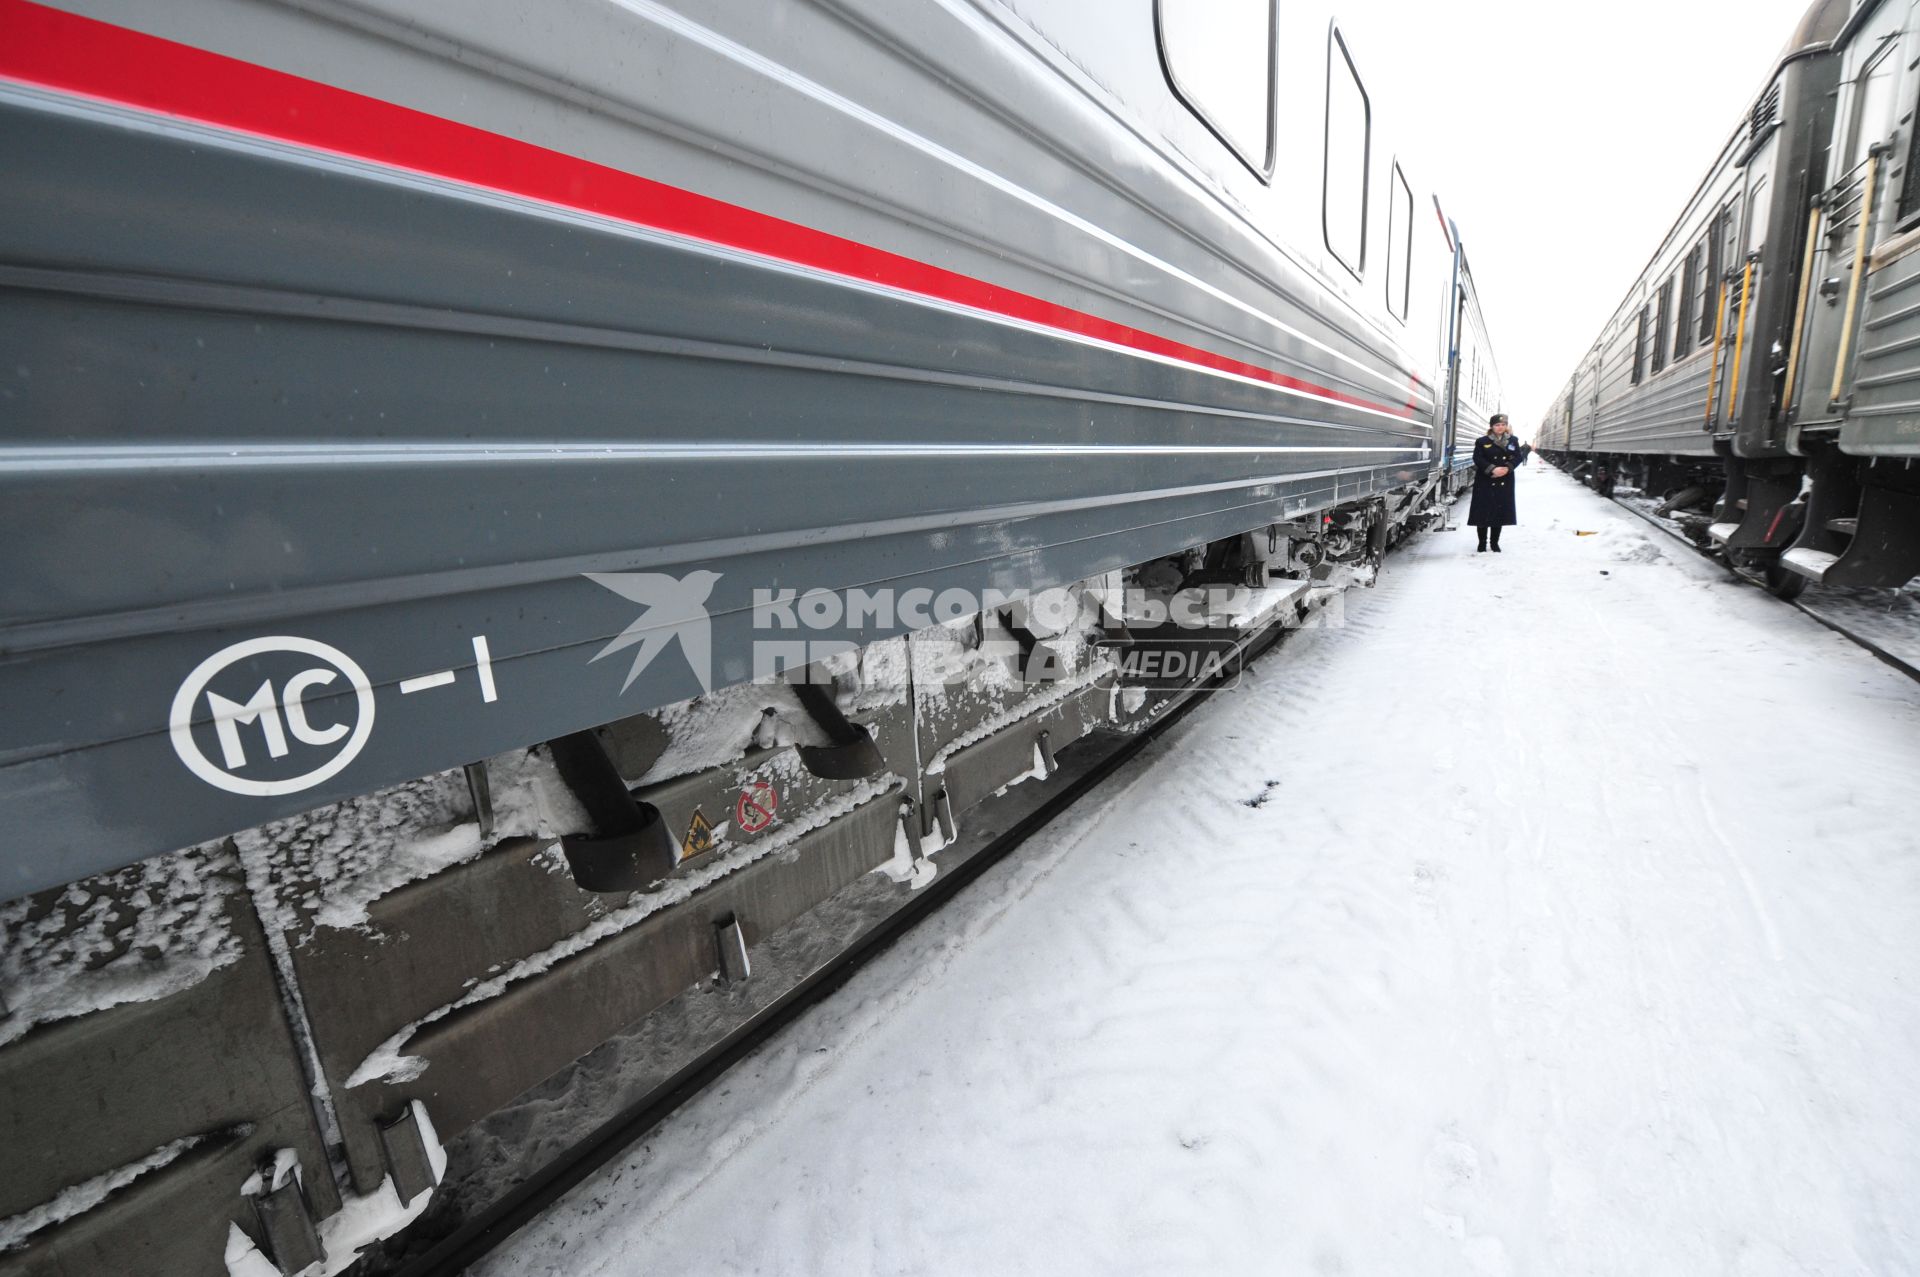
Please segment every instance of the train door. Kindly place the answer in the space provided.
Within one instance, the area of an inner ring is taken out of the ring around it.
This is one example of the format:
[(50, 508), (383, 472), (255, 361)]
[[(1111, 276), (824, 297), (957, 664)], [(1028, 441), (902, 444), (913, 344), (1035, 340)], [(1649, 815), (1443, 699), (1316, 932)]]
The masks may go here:
[(1807, 233), (1813, 250), (1796, 318), (1800, 336), (1789, 356), (1791, 376), (1789, 420), (1796, 445), (1803, 434), (1829, 435), (1839, 427), (1848, 388), (1849, 367), (1862, 352), (1862, 308), (1876, 225), (1886, 213), (1889, 147), (1900, 106), (1899, 81), (1905, 69), (1899, 50), (1900, 21), (1908, 6), (1888, 4), (1850, 45), (1844, 57), (1825, 186)]
[(1576, 369), (1571, 392), (1571, 422), (1569, 430), (1568, 448), (1572, 451), (1585, 451), (1591, 446), (1593, 420), (1597, 405), (1597, 369), (1592, 352)]
[(1785, 312), (1778, 301), (1768, 302), (1790, 284), (1794, 269), (1788, 254), (1767, 252), (1777, 194), (1775, 177), (1780, 137), (1777, 133), (1750, 156), (1742, 171), (1738, 211), (1731, 216), (1727, 228), (1731, 238), (1727, 341), (1730, 347), (1726, 362), (1723, 431), (1737, 435), (1744, 456), (1770, 450), (1766, 440), (1774, 367), (1784, 367), (1785, 347), (1772, 317)]
[(1912, 352), (1920, 342), (1920, 214), (1920, 181), (1912, 170), (1920, 155), (1920, 121), (1914, 118), (1918, 93), (1902, 20), (1912, 12), (1908, 5), (1887, 5), (1875, 22), (1888, 28), (1864, 70), (1854, 154), (1865, 154), (1854, 218), (1853, 249), (1841, 304), (1839, 368), (1826, 391), (1839, 384), (1844, 416), (1839, 443), (1849, 453), (1909, 457), (1920, 456), (1920, 371)]
[(1732, 370), (1739, 354), (1741, 306), (1747, 278), (1741, 250), (1744, 185), (1736, 185), (1723, 196), (1724, 201), (1709, 222), (1708, 239), (1711, 268), (1717, 272), (1711, 282), (1714, 292), (1713, 349), (1707, 398), (1702, 412), (1701, 427), (1717, 436), (1731, 431), (1727, 409)]
[(1913, 168), (1920, 159), (1920, 75), (1914, 65), (1917, 39), (1910, 34), (1915, 6), (1910, 0), (1872, 10), (1843, 50), (1832, 138), (1832, 166), (1821, 208), (1827, 222), (1808, 233), (1820, 265), (1804, 298), (1792, 383), (1796, 401), (1789, 441), (1805, 458), (1810, 480), (1801, 527), (1781, 563), (1800, 577), (1830, 586), (1898, 587), (1920, 572), (1920, 478), (1905, 465), (1880, 465), (1880, 459), (1920, 457), (1920, 370), (1913, 353), (1920, 343), (1920, 182)]

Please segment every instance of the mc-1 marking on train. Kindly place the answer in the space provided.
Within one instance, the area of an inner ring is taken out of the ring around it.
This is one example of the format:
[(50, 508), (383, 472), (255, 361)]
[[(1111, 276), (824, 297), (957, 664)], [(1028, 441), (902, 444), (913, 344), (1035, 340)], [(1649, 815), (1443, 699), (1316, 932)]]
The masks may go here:
[[(322, 784), (351, 763), (368, 741), (376, 714), (372, 687), (360, 666), (338, 649), (315, 640), (285, 635), (262, 637), (230, 645), (202, 661), (184, 680), (171, 703), (170, 735), (175, 752), (191, 773), (216, 788), (247, 796), (268, 796), (298, 792)], [(252, 725), (269, 759), (287, 758), (298, 744), (304, 752), (335, 747), (326, 759), (294, 775), (275, 778), (252, 778), (235, 774), (252, 763), (241, 728)], [(353, 690), (355, 712), (350, 720), (316, 725), (309, 716), (306, 696), (343, 680)], [(230, 671), (276, 657), (309, 657), (324, 664), (303, 666), (277, 684), (271, 673), (250, 691), (230, 676), (218, 692), (213, 685)], [(193, 715), (204, 699), (220, 754), (218, 763), (208, 756), (194, 730)]]
[[(334, 646), (302, 636), (265, 636), (227, 646), (195, 666), (176, 691), (169, 718), (169, 734), (176, 755), (194, 776), (217, 788), (243, 796), (263, 797), (301, 792), (326, 782), (350, 764), (366, 746), (375, 717), (375, 692), (361, 665)], [(499, 700), (487, 637), (478, 634), (471, 640), (482, 701), (490, 704)], [(396, 688), (403, 697), (457, 683), (460, 670), (451, 668), (400, 680)], [(282, 766), (302, 768), (292, 775), (263, 775), (275, 760), (289, 760)], [(352, 713), (343, 713), (346, 690), (352, 690)], [(196, 711), (206, 714), (196, 734)], [(316, 763), (314, 751), (331, 751)]]

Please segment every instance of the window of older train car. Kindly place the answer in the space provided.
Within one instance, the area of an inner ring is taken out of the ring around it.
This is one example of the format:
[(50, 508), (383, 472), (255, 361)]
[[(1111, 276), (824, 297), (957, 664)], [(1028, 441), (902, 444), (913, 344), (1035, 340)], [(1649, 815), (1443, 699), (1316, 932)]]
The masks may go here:
[(1701, 286), (1703, 246), (1697, 243), (1689, 253), (1676, 277), (1678, 284), (1678, 313), (1675, 328), (1675, 338), (1672, 355), (1676, 362), (1683, 358), (1693, 347), (1694, 330)]
[(1645, 354), (1649, 321), (1649, 307), (1643, 306), (1638, 314), (1630, 379), (1630, 385), (1639, 385), (1643, 379)]
[(1920, 212), (1920, 104), (1916, 104), (1905, 118), (1907, 133), (1905, 145), (1905, 164), (1898, 199), (1896, 214), (1900, 230), (1910, 229), (1915, 223), (1915, 214)]
[(1364, 274), (1370, 154), (1370, 101), (1343, 37), (1337, 28), (1331, 31), (1329, 41), (1323, 201), (1323, 228), (1327, 246), (1356, 277)]
[(1853, 80), (1848, 149), (1847, 153), (1849, 165), (1856, 167), (1865, 163), (1871, 146), (1885, 140), (1892, 130), (1891, 106), (1899, 65), (1891, 56), (1898, 43), (1897, 39), (1888, 39)]
[(1702, 257), (1700, 282), (1699, 339), (1702, 345), (1712, 340), (1717, 318), (1719, 292), (1718, 282), (1721, 271), (1720, 253), (1716, 218), (1711, 220), (1696, 250)]
[(1392, 313), (1404, 322), (1408, 313), (1411, 281), (1410, 262), (1412, 247), (1413, 195), (1398, 162), (1393, 165), (1390, 193), (1390, 220), (1386, 280), (1387, 302)]
[(1266, 180), (1272, 171), (1275, 38), (1274, 23), (1276, 0), (1157, 0), (1155, 9), (1159, 48), (1165, 74), (1177, 97), (1258, 176)]
[(1673, 282), (1670, 278), (1660, 289), (1657, 297), (1656, 318), (1652, 334), (1651, 355), (1651, 372), (1658, 373), (1666, 367), (1667, 340), (1674, 288)]
[(1749, 253), (1758, 252), (1763, 247), (1768, 228), (1770, 209), (1770, 200), (1766, 182), (1763, 178), (1752, 189), (1749, 199), (1749, 222), (1746, 238), (1746, 246)]
[(1726, 281), (1731, 317), (1737, 310), (1744, 285), (1743, 258), (1740, 251), (1741, 211), (1740, 195), (1734, 195), (1723, 208), (1718, 227), (1720, 248), (1721, 278)]

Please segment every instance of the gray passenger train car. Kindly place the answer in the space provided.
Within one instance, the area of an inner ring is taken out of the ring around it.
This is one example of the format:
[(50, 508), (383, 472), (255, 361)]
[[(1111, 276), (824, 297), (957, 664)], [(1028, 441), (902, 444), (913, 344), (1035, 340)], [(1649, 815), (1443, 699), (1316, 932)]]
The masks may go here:
[[(357, 1244), (340, 1220), (403, 1230), (465, 1166), (457, 1138), (690, 990), (750, 979), (764, 942), (881, 869), (910, 891), (978, 802), (1055, 769), (1054, 752), (1091, 732), (1135, 730), (1155, 704), (1102, 641), (1151, 635), (1168, 602), (1195, 596), (1214, 636), (1298, 618), (1438, 511), (1499, 388), (1464, 250), (1366, 74), (1364, 32), (1323, 3), (1039, 0), (496, 3), (492, 0), (0, 0), (0, 401), (0, 820), (10, 832), (0, 885), (0, 1263), (26, 1273), (336, 1268)], [(575, 1110), (613, 1112), (633, 1097), (574, 1094)]]
[(1452, 423), (1447, 435), (1445, 462), (1451, 484), (1457, 489), (1472, 486), (1473, 444), (1486, 429), (1490, 419), (1503, 405), (1503, 387), (1486, 318), (1469, 268), (1462, 267), (1459, 286), (1453, 292), (1458, 311), (1454, 326), (1458, 342), (1454, 360), (1456, 390), (1445, 413)]
[(1795, 595), (1811, 580), (1834, 585), (1896, 587), (1920, 573), (1920, 482), (1910, 463), (1920, 452), (1920, 362), (1913, 359), (1909, 253), (1920, 240), (1920, 178), (1915, 172), (1920, 55), (1911, 0), (1823, 0), (1813, 5), (1669, 234), (1549, 411), (1538, 432), (1551, 457), (1676, 498), (1678, 505), (1711, 504), (1695, 521), (1701, 537), (1778, 594)]

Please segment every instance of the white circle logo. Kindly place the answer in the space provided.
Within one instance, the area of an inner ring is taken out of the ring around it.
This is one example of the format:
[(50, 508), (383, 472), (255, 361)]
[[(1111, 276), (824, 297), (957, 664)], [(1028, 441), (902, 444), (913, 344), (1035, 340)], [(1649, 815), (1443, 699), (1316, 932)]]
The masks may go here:
[[(271, 796), (298, 792), (322, 784), (350, 764), (366, 744), (374, 721), (375, 705), (371, 685), (356, 662), (328, 644), (293, 636), (269, 636), (233, 644), (202, 661), (185, 679), (173, 699), (169, 722), (171, 743), (183, 763), (196, 777), (222, 790), (248, 796)], [(308, 703), (309, 696), (326, 696), (333, 702), (322, 711)], [(256, 668), (221, 679), (242, 663), (252, 661)], [(204, 710), (201, 734), (196, 735), (193, 716)], [(340, 720), (340, 711), (352, 705), (351, 722)], [(203, 742), (217, 746), (218, 762), (203, 747)], [(349, 703), (338, 694), (350, 689), (354, 695)]]

